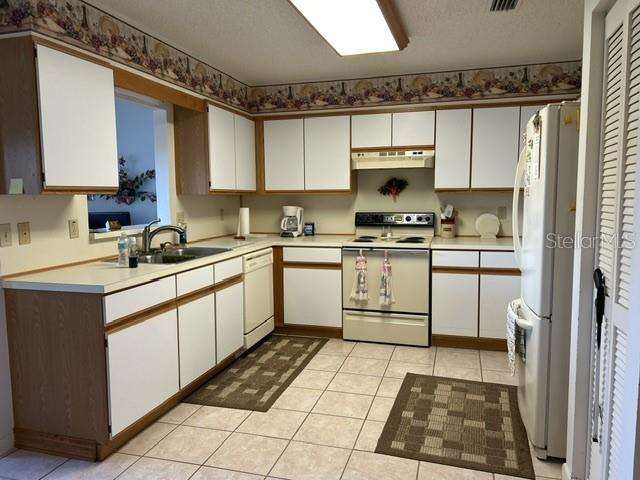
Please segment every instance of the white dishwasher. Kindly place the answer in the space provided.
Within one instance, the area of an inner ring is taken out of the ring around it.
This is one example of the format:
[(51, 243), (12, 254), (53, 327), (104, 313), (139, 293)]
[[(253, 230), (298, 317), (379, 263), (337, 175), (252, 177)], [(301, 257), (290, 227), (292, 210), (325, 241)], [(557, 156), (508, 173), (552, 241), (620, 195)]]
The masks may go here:
[(248, 349), (274, 330), (273, 280), (273, 250), (268, 248), (248, 254), (243, 257), (244, 282), (244, 308), (245, 312), (244, 327), (244, 347)]

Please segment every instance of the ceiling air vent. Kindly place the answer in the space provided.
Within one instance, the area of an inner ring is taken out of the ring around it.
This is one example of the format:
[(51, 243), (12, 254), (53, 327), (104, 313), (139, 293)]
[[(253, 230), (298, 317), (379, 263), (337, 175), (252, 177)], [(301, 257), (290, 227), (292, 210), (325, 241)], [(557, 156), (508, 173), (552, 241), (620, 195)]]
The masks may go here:
[(501, 12), (515, 10), (520, 0), (491, 0), (490, 12)]

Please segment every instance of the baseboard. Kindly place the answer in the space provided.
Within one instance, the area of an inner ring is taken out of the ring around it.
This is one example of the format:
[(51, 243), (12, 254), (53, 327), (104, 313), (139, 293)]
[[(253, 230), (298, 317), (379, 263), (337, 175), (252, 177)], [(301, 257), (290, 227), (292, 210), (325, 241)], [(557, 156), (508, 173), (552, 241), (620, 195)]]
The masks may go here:
[(88, 440), (82, 439), (19, 428), (14, 428), (15, 442), (15, 448), (40, 452), (53, 455), (63, 455), (67, 457), (91, 461), (96, 459), (97, 443), (95, 440)]
[(336, 338), (342, 338), (342, 327), (326, 327), (320, 326), (300, 325), (286, 324), (281, 326), (276, 325), (274, 333), (288, 335), (321, 337)]
[(4, 456), (10, 453), (15, 450), (14, 443), (14, 437), (13, 433), (8, 433), (8, 434), (0, 438), (0, 457)]
[(499, 351), (507, 352), (507, 344), (505, 339), (500, 339), (480, 337), (474, 337), (432, 334), (432, 345), (436, 346), (454, 348), (475, 349)]

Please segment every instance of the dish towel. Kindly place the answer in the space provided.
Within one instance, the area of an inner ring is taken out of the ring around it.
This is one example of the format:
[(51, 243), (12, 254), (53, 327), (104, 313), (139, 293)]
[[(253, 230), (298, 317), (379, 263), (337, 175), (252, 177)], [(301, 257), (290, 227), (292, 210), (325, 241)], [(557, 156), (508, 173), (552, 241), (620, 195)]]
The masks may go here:
[(380, 286), (379, 297), (379, 302), (381, 306), (389, 306), (395, 302), (392, 287), (392, 269), (388, 251), (384, 250), (384, 256)]
[(368, 289), (368, 283), (367, 260), (361, 250), (356, 258), (355, 273), (352, 289), (350, 295), (350, 299), (354, 300), (357, 302), (365, 302), (369, 300)]
[(516, 363), (516, 355), (520, 354), (524, 362), (525, 358), (525, 343), (524, 332), (522, 328), (518, 326), (517, 319), (520, 314), (521, 304), (521, 299), (516, 299), (509, 303), (507, 307), (507, 315), (506, 328), (508, 352), (508, 361), (512, 377), (515, 373)]

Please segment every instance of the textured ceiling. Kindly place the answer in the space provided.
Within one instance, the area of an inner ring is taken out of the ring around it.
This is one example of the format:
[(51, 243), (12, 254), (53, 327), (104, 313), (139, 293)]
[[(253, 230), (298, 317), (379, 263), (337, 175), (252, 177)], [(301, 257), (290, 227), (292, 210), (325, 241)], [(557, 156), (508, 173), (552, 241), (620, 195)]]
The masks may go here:
[[(522, 0), (516, 11), (495, 13), (488, 12), (489, 0), (397, 0), (398, 10), (410, 40), (409, 46), (401, 52), (348, 57), (339, 57), (293, 8), (287, 0), (90, 0), (92, 4), (160, 39), (251, 85), (342, 79), (533, 63), (579, 59), (581, 55), (583, 0)], [(329, 3), (349, 0), (322, 0)], [(338, 7), (334, 15), (341, 15)]]

